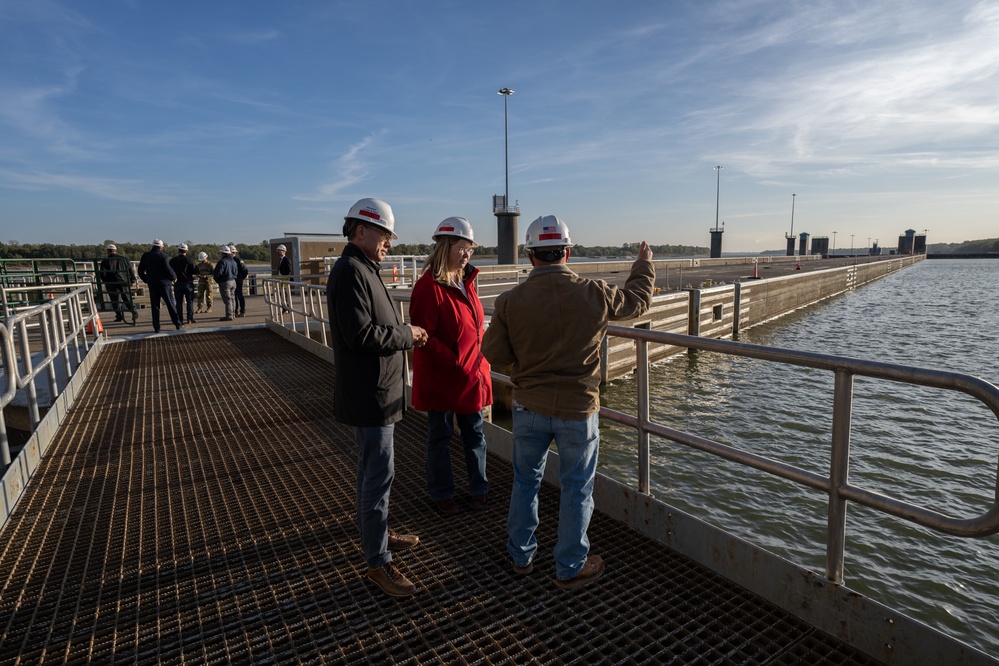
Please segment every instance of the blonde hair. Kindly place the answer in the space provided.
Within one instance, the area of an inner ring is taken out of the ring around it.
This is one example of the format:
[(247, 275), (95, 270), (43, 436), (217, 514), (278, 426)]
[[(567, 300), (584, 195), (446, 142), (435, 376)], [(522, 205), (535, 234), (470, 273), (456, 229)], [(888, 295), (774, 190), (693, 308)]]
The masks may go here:
[(433, 276), (435, 281), (445, 285), (450, 283), (452, 275), (448, 267), (449, 254), (451, 249), (461, 238), (456, 236), (440, 236), (435, 245), (433, 251), (424, 264), (423, 273), (430, 272)]

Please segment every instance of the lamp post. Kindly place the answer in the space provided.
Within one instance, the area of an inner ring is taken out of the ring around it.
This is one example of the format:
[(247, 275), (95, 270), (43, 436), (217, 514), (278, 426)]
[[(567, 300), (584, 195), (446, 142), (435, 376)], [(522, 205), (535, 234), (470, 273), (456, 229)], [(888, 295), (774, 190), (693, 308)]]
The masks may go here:
[(836, 239), (837, 231), (834, 230), (832, 233), (833, 233), (833, 249), (832, 254), (835, 255), (836, 243)]
[[(853, 257), (854, 253), (854, 234), (851, 234), (851, 247), (850, 256)], [(854, 262), (856, 265), (856, 259), (854, 256)]]
[(497, 92), (504, 97), (504, 116), (505, 138), (505, 190), (504, 207), (508, 206), (509, 200), (509, 181), (508, 150), (508, 97), (514, 93), (514, 90), (504, 87)]
[(716, 180), (716, 221), (715, 230), (717, 231), (719, 228), (719, 215), (720, 193), (720, 171), (723, 167), (719, 165), (713, 168), (716, 170), (717, 177)]
[(504, 97), (504, 145), (505, 167), (505, 188), (503, 197), (497, 195), (493, 195), (493, 212), (497, 219), (497, 257), (499, 265), (516, 264), (518, 260), (517, 223), (519, 216), (519, 205), (511, 206), (509, 202), (509, 163), (508, 140), (509, 135), (508, 126), (508, 97), (513, 94), (514, 90), (504, 87), (497, 92)]

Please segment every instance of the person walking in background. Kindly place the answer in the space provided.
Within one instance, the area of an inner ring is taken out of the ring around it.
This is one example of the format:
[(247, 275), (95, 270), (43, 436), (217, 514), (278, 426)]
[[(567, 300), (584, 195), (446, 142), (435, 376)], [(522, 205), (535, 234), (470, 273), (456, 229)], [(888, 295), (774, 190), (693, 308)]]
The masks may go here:
[(483, 408), (492, 403), (492, 388), (489, 363), (481, 353), (481, 342), (484, 329), (484, 311), (478, 297), (475, 278), (479, 271), (468, 263), (476, 247), (473, 230), (466, 218), (450, 216), (438, 225), (432, 237), (436, 244), (411, 294), (410, 321), (428, 331), (428, 343), (414, 351), (412, 400), (414, 408), (427, 412), (426, 467), (427, 491), (438, 510), (445, 514), (459, 513), (460, 508), (455, 500), (450, 445), (456, 419), (460, 432), (468, 477), (469, 507), (476, 511), (487, 507), (488, 483), (486, 472), (487, 447), (483, 431)]
[(197, 313), (201, 314), (205, 306), (205, 313), (211, 313), (213, 297), (212, 289), (214, 266), (208, 259), (208, 255), (204, 252), (200, 252), (198, 256), (197, 270), (198, 276), (198, 297)]
[(497, 371), (509, 375), (513, 385), (513, 485), (507, 524), (508, 538), (507, 547), (516, 574), (531, 574), (537, 549), (538, 497), (550, 443), (554, 440), (559, 457), (560, 503), (558, 537), (554, 552), (557, 587), (574, 590), (595, 580), (606, 570), (600, 555), (590, 555), (587, 531), (593, 509), (592, 495), (599, 448), (599, 423), (600, 347), (610, 320), (630, 319), (644, 314), (651, 304), (655, 275), (650, 247), (643, 240), (624, 288), (580, 277), (567, 266), (572, 244), (567, 225), (554, 215), (545, 215), (534, 220), (528, 228), (525, 247), (533, 268), (526, 281), (499, 296), (483, 342), (483, 352)]
[(236, 263), (232, 258), (230, 249), (226, 244), (220, 247), (220, 257), (215, 266), (213, 273), (213, 278), (218, 285), (221, 298), (223, 302), (225, 311), (224, 316), (219, 318), (220, 321), (234, 321), (235, 293), (235, 285), (238, 269)]
[(246, 306), (243, 288), (244, 281), (248, 275), (248, 269), (244, 261), (238, 255), (238, 251), (237, 246), (233, 243), (229, 244), (233, 259), (236, 263), (237, 267), (237, 273), (235, 283), (235, 296), (234, 317), (245, 317)]
[(380, 276), (380, 264), (396, 238), (394, 216), (389, 204), (377, 199), (364, 198), (353, 205), (345, 218), (343, 232), (348, 242), (330, 272), (326, 289), (335, 369), (334, 418), (352, 427), (358, 448), (357, 466), (356, 507), (361, 546), (367, 567), (367, 577), (389, 596), (402, 597), (414, 594), (417, 587), (397, 568), (391, 551), (414, 547), (420, 541), (417, 536), (397, 533), (388, 529), (390, 493), (394, 475), (394, 424), (403, 418), (406, 407), (405, 351), (426, 344), (427, 332), (419, 326), (404, 324)]
[(139, 278), (148, 285), (150, 296), (150, 305), (153, 327), (155, 332), (160, 332), (160, 300), (165, 303), (171, 320), (178, 331), (182, 326), (182, 322), (179, 316), (174, 302), (172, 285), (176, 280), (176, 276), (169, 262), (169, 258), (163, 249), (164, 245), (163, 240), (157, 239), (153, 242), (151, 249), (142, 255), (138, 268)]
[(101, 279), (115, 314), (115, 321), (125, 322), (124, 312), (130, 312), (133, 324), (138, 316), (131, 295), (131, 287), (136, 284), (136, 276), (130, 261), (117, 254), (117, 248), (115, 244), (111, 243), (106, 246), (107, 257), (101, 261), (100, 266)]
[(276, 250), (279, 256), (278, 273), (279, 279), (290, 280), (293, 273), (292, 267), (290, 259), (286, 255), (286, 247), (282, 244), (277, 246)]
[(170, 265), (176, 275), (176, 281), (173, 286), (175, 299), (179, 318), (183, 321), (186, 301), (186, 323), (195, 323), (194, 314), (194, 286), (197, 275), (197, 267), (194, 261), (188, 255), (188, 245), (181, 242), (178, 246), (178, 254), (169, 260)]

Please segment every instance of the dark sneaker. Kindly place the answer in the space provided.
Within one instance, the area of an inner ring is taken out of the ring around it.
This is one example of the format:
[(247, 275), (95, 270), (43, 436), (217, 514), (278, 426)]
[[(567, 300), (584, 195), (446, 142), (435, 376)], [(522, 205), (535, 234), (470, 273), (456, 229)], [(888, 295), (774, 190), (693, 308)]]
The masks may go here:
[(456, 514), (460, 512), (460, 508), (454, 499), (448, 499), (444, 500), (441, 500), (434, 502), (438, 511), (444, 514)]
[(413, 595), (416, 590), (415, 585), (404, 575), (400, 572), (392, 561), (383, 566), (378, 568), (368, 568), (367, 577), (389, 596), (398, 597), (407, 597)]
[(487, 508), (487, 503), (488, 494), (481, 494), (472, 496), (469, 501), (469, 506), (472, 510), (477, 511), (483, 510)]
[(414, 547), (419, 543), (419, 537), (415, 535), (401, 534), (390, 529), (388, 532), (388, 546), (389, 550), (402, 550)]
[(192, 318), (190, 319), (188, 319), (188, 323), (191, 324), (197, 323), (196, 322), (196, 320)]
[(574, 590), (586, 585), (600, 577), (605, 572), (605, 565), (602, 559), (599, 555), (589, 555), (578, 574), (570, 579), (564, 580), (556, 579), (556, 584), (559, 588), (567, 590)]
[(513, 562), (513, 570), (516, 574), (521, 575), (528, 575), (532, 573), (534, 569), (533, 560), (528, 562), (525, 566), (520, 566)]

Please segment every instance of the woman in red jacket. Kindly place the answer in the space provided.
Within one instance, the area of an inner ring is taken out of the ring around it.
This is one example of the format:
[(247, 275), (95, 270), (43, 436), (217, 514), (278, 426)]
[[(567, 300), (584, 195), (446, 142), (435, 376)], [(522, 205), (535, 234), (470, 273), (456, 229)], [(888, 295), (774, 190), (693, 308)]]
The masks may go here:
[(488, 489), (486, 473), (486, 442), (482, 431), (484, 407), (493, 403), (489, 363), (481, 353), (484, 312), (477, 295), (475, 276), (479, 271), (468, 263), (476, 246), (472, 228), (464, 217), (450, 217), (440, 223), (434, 233), (435, 248), (425, 264), (423, 275), (415, 285), (411, 296), (410, 317), (412, 324), (426, 329), (430, 340), (422, 347), (414, 349), (414, 363), (412, 401), (415, 408), (427, 413), (428, 421), (426, 471), (428, 492), (439, 511), (445, 514), (459, 513), (460, 509), (454, 497), (454, 486), (449, 445), (456, 419), (460, 430), (469, 482), (469, 507), (474, 510), (486, 509)]

